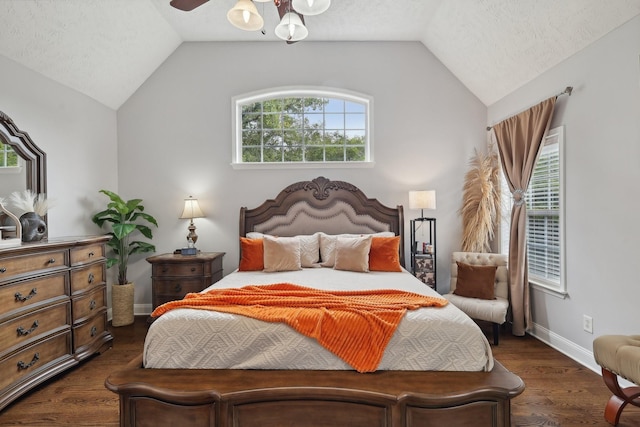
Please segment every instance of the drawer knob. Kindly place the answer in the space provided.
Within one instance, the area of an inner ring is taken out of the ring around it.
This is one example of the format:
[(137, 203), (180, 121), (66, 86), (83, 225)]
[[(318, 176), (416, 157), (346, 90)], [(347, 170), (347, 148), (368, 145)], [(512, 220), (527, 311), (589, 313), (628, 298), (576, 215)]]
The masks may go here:
[(33, 288), (30, 292), (28, 296), (24, 297), (22, 295), (20, 292), (16, 292), (14, 296), (15, 296), (15, 301), (18, 302), (24, 302), (30, 299), (37, 294), (37, 288)]
[(89, 273), (88, 278), (88, 283), (92, 284), (95, 279), (95, 277), (93, 273)]
[(93, 257), (95, 255), (94, 252), (89, 252), (88, 255), (89, 258)]
[(20, 336), (24, 336), (28, 335), (37, 329), (39, 325), (39, 323), (36, 319), (30, 329), (26, 330), (21, 326), (17, 328), (17, 334)]
[(5, 267), (0, 267), (0, 273), (5, 273), (7, 271)]
[(168, 270), (169, 269), (165, 267), (163, 268), (162, 269), (162, 273), (166, 273)]
[(182, 291), (182, 287), (180, 283), (177, 283), (174, 288), (175, 293), (176, 292), (180, 292)]
[(196, 270), (195, 266), (194, 268), (193, 266), (191, 269), (191, 272), (195, 272)]
[(40, 358), (39, 353), (35, 353), (30, 363), (26, 364), (25, 362), (21, 361), (18, 362), (17, 365), (20, 370), (24, 370), (27, 369), (35, 364), (39, 359)]
[(96, 302), (95, 300), (91, 300), (89, 306), (90, 310), (94, 310), (96, 306)]
[(49, 264), (54, 264), (56, 261), (56, 259), (54, 258), (50, 258), (48, 261)]
[(96, 333), (97, 335), (97, 330), (96, 326), (93, 326), (91, 329), (90, 335), (91, 333), (91, 337), (95, 337)]

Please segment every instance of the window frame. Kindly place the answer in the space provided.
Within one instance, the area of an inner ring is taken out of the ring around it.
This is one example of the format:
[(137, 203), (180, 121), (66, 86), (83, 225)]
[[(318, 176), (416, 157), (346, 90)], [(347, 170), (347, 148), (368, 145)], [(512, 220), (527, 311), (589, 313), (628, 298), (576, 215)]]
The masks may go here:
[[(557, 210), (558, 214), (559, 269), (558, 282), (552, 281), (531, 272), (531, 262), (528, 266), (529, 283), (543, 291), (563, 298), (567, 296), (567, 291), (565, 271), (566, 270), (565, 251), (566, 246), (565, 241), (565, 199), (564, 195), (565, 191), (564, 150), (564, 126), (559, 126), (549, 130), (538, 155), (538, 157), (542, 154), (544, 147), (553, 144), (557, 144), (559, 173), (558, 200), (559, 206)], [(509, 245), (510, 215), (513, 201), (505, 178), (503, 173), (502, 178), (503, 193), (505, 196), (503, 199), (503, 212), (500, 230), (501, 234), (500, 244), (502, 253), (508, 253)], [(525, 194), (525, 201), (528, 203), (527, 208), (527, 250), (530, 243), (529, 224), (529, 219), (535, 211), (529, 208), (531, 183), (529, 188)], [(530, 181), (533, 182), (534, 178), (535, 168)], [(535, 162), (538, 163), (539, 157)]]
[[(294, 87), (283, 87), (266, 89), (236, 96), (232, 98), (232, 159), (231, 164), (234, 169), (264, 169), (329, 168), (368, 168), (374, 166), (373, 143), (373, 127), (372, 123), (373, 111), (373, 98), (367, 95), (343, 89), (309, 86), (299, 86)], [(311, 97), (339, 99), (358, 103), (363, 105), (365, 109), (365, 161), (320, 161), (308, 162), (304, 161), (286, 162), (242, 162), (242, 107), (247, 104), (278, 98), (295, 98)]]
[(9, 149), (15, 151), (15, 149), (9, 144), (5, 142), (0, 140), (3, 146), (0, 150), (0, 156), (2, 156), (0, 163), (0, 174), (16, 174), (21, 173), (23, 169), (24, 161), (16, 151), (17, 165), (13, 166), (14, 165), (8, 166), (5, 164), (7, 155)]

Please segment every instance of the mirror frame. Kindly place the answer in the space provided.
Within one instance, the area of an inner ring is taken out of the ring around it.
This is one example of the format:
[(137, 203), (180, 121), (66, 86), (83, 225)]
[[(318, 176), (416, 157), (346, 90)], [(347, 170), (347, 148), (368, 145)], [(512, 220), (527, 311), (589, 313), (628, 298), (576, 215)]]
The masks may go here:
[[(0, 110), (0, 139), (5, 144), (12, 146), (15, 151), (24, 161), (24, 165), (26, 172), (26, 188), (38, 194), (42, 193), (46, 194), (47, 187), (46, 168), (46, 153), (41, 150), (33, 141), (27, 132), (21, 131), (15, 124), (12, 119)], [(46, 215), (44, 219), (47, 223)]]

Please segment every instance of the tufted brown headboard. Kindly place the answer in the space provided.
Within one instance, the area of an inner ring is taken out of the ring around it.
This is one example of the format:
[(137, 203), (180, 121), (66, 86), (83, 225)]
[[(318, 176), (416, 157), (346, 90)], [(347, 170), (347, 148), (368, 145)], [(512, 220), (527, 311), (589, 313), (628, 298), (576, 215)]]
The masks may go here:
[(400, 204), (395, 208), (386, 207), (376, 199), (369, 199), (358, 187), (343, 181), (332, 181), (324, 177), (319, 177), (309, 181), (301, 181), (290, 185), (284, 189), (273, 199), (267, 200), (255, 209), (248, 209), (243, 206), (240, 210), (240, 237), (251, 231), (282, 236), (289, 236), (311, 234), (320, 231), (330, 234), (352, 233), (359, 234), (390, 231), (400, 236), (400, 262), (404, 266), (404, 225), (403, 208)]

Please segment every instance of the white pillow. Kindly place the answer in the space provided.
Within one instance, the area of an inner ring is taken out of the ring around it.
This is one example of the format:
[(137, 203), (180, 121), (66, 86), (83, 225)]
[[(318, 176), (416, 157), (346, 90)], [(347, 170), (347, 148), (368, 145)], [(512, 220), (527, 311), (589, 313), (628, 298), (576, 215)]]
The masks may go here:
[(264, 257), (264, 272), (301, 270), (301, 263), (300, 240), (296, 237), (276, 237), (265, 235), (263, 239)]
[(335, 248), (335, 260), (334, 269), (361, 272), (369, 272), (369, 253), (371, 245), (372, 236), (369, 235), (361, 237), (345, 237), (341, 236), (336, 239)]
[[(306, 235), (294, 236), (300, 240), (301, 262), (301, 267), (319, 267), (320, 255), (319, 247), (320, 243), (320, 233), (316, 233), (312, 235)], [(252, 239), (260, 239), (264, 238), (265, 234), (257, 232), (248, 232), (245, 237)]]
[(320, 232), (320, 249), (321, 261), (320, 265), (324, 267), (334, 267), (335, 263), (335, 245), (338, 237), (361, 237), (365, 236), (388, 237), (392, 237), (396, 235), (392, 232), (381, 232), (370, 234), (350, 234), (330, 235)]

